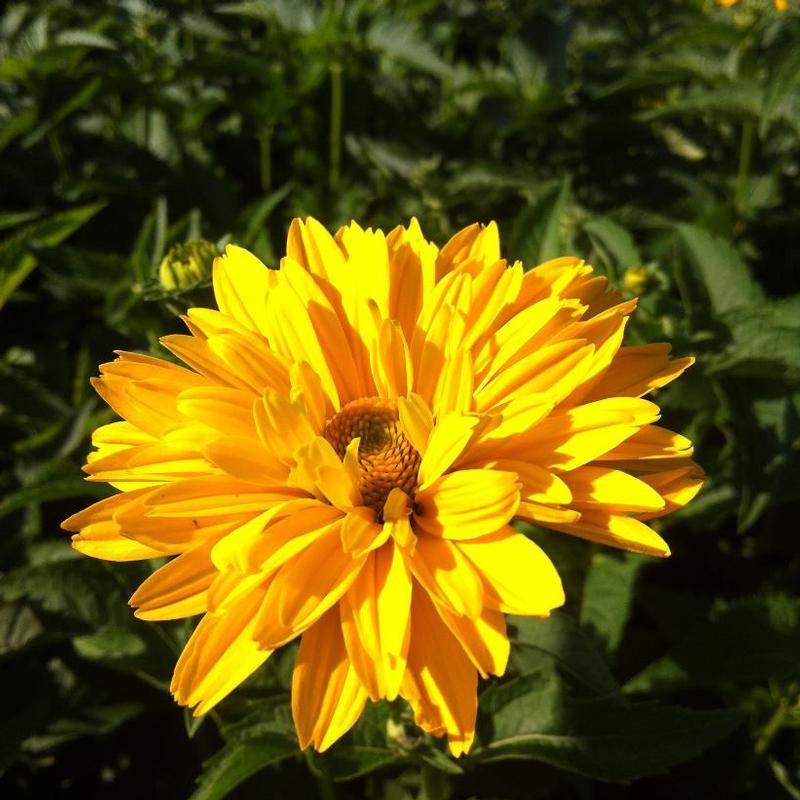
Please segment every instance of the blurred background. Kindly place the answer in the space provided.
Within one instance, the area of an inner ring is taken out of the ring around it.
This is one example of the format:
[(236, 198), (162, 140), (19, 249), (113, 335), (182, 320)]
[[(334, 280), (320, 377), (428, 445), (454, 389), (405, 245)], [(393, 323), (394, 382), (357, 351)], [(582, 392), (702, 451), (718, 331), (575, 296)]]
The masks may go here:
[[(800, 626), (798, 520), (800, 493), (800, 270), (800, 2), (774, 0), (645, 2), (465, 0), (248, 0), (218, 4), (196, 0), (35, 0), (6, 3), (0, 17), (0, 785), (1, 797), (128, 798), (337, 798), (800, 798)], [(530, 266), (557, 255), (580, 255), (640, 303), (627, 342), (672, 341), (676, 355), (697, 354), (697, 366), (657, 397), (667, 426), (691, 436), (709, 482), (685, 512), (662, 521), (674, 555), (664, 563), (600, 549), (562, 535), (528, 530), (555, 560), (567, 588), (567, 608), (546, 622), (517, 622), (509, 690), (491, 690), (482, 698), (479, 740), (471, 757), (453, 763), (438, 742), (418, 737), (402, 704), (371, 706), (354, 733), (325, 756), (299, 755), (285, 704), (294, 651), (287, 648), (201, 725), (175, 707), (166, 690), (174, 661), (192, 625), (136, 622), (125, 601), (151, 564), (108, 565), (74, 555), (59, 522), (106, 491), (79, 478), (90, 430), (112, 418), (87, 383), (116, 347), (158, 352), (157, 336), (182, 329), (176, 315), (192, 305), (209, 305), (210, 261), (227, 241), (237, 242), (277, 266), (291, 217), (314, 215), (332, 230), (351, 218), (386, 231), (416, 215), (428, 237), (440, 242), (471, 221), (498, 220), (505, 254)]]

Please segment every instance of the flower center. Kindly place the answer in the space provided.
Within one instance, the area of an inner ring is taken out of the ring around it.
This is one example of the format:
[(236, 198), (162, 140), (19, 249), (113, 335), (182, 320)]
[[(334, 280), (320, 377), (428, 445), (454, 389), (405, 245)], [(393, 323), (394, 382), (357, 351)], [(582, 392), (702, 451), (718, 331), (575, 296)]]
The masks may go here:
[(396, 402), (375, 397), (356, 399), (347, 404), (326, 423), (322, 434), (333, 446), (340, 458), (344, 457), (347, 447), (353, 439), (359, 438), (358, 457), (360, 480), (360, 489), (364, 504), (372, 508), (380, 515), (391, 489), (398, 488), (412, 497), (417, 484), (417, 476), (420, 463), (420, 455), (403, 433), (399, 424), (399, 417)]

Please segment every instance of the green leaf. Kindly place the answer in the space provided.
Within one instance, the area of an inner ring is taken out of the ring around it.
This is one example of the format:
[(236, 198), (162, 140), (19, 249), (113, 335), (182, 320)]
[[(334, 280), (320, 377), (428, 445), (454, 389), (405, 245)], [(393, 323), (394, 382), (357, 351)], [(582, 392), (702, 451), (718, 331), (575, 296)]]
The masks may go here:
[(82, 710), (82, 717), (59, 718), (50, 723), (43, 732), (26, 738), (22, 746), (26, 752), (41, 753), (68, 742), (88, 736), (99, 737), (108, 735), (144, 711), (144, 705), (137, 703), (123, 703), (111, 705), (90, 707)]
[(571, 698), (553, 673), (539, 672), (494, 685), (483, 694), (481, 706), (488, 719), (480, 745), (473, 750), (472, 758), (477, 761), (533, 759), (592, 778), (608, 781), (628, 781), (645, 776), (662, 774), (675, 765), (695, 757), (733, 731), (741, 721), (740, 713), (733, 711), (695, 711), (678, 707), (628, 703), (616, 697), (581, 699)]
[(237, 786), (251, 776), (262, 770), (287, 758), (298, 755), (299, 750), (295, 739), (282, 732), (273, 731), (230, 743), (204, 763), (203, 772), (198, 779), (199, 788), (191, 795), (191, 800), (218, 800), (225, 797)]
[(712, 234), (701, 228), (686, 224), (676, 225), (679, 240), (689, 261), (701, 276), (715, 312), (722, 314), (731, 310), (756, 305), (764, 299), (763, 289), (751, 277), (748, 267), (735, 247), (728, 241)]
[(13, 141), (21, 136), (25, 135), (36, 123), (38, 119), (38, 109), (34, 106), (30, 106), (0, 121), (0, 153)]
[(642, 258), (629, 232), (611, 219), (604, 217), (595, 217), (587, 222), (584, 227), (591, 240), (593, 247), (597, 250), (614, 280), (618, 280), (622, 271), (629, 267), (642, 265)]
[(286, 198), (293, 188), (293, 184), (291, 182), (264, 196), (247, 208), (242, 217), (242, 223), (244, 223), (244, 230), (241, 236), (241, 246), (250, 246), (255, 240), (269, 217), (278, 205)]
[(780, 595), (772, 596), (741, 600), (726, 606), (719, 606), (707, 620), (697, 625), (669, 655), (652, 663), (627, 683), (624, 689), (628, 692), (649, 692), (695, 686), (755, 685), (771, 680), (800, 679), (800, 599)]
[(31, 248), (48, 248), (57, 246), (88, 221), (104, 207), (106, 203), (93, 203), (55, 214), (49, 217), (26, 226), (9, 238), (0, 243), (0, 309), (4, 305), (14, 290), (37, 265), (37, 260)]
[(593, 554), (581, 599), (580, 622), (582, 628), (587, 629), (605, 652), (611, 654), (615, 653), (620, 643), (631, 610), (636, 578), (646, 559), (632, 554), (600, 551)]
[(397, 763), (404, 760), (403, 756), (384, 746), (377, 746), (346, 744), (337, 744), (321, 757), (317, 754), (311, 754), (311, 758), (317, 770), (327, 775), (332, 779), (341, 782), (352, 780)]
[(33, 610), (27, 605), (21, 602), (0, 605), (0, 656), (21, 650), (34, 641), (44, 632), (45, 628)]
[(684, 119), (695, 115), (706, 116), (713, 113), (721, 117), (728, 117), (735, 120), (753, 121), (758, 119), (761, 111), (762, 95), (761, 85), (754, 81), (742, 81), (706, 90), (696, 89), (651, 111), (641, 112), (637, 117), (644, 122), (650, 122), (657, 119), (676, 116)]
[(43, 120), (36, 128), (26, 135), (22, 142), (24, 147), (29, 147), (37, 143), (51, 130), (72, 113), (90, 102), (103, 86), (103, 82), (100, 76), (95, 76), (56, 109), (50, 116)]
[(39, 216), (39, 212), (35, 211), (24, 211), (20, 212), (0, 212), (0, 230), (10, 228), (29, 221)]
[(759, 124), (759, 136), (763, 139), (766, 135), (781, 106), (800, 78), (800, 48), (791, 47), (777, 68), (769, 70), (768, 77)]
[(0, 599), (10, 602), (26, 600), (47, 612), (60, 615), (70, 621), (92, 626), (108, 625), (115, 621), (123, 622), (129, 620), (129, 611), (126, 607), (126, 598), (117, 583), (101, 564), (88, 559), (77, 558), (36, 565), (20, 567), (4, 574), (0, 586)]
[(521, 260), (526, 268), (531, 268), (544, 261), (564, 254), (560, 228), (562, 215), (571, 198), (571, 180), (566, 176), (560, 183), (548, 189), (530, 205), (522, 211), (516, 219), (512, 233), (510, 250), (514, 258)]
[(370, 47), (404, 62), (413, 67), (441, 78), (449, 77), (453, 72), (453, 68), (439, 56), (426, 38), (411, 21), (397, 16), (378, 16), (367, 33), (367, 41)]
[(734, 375), (742, 377), (769, 377), (796, 381), (800, 380), (800, 317), (788, 320), (783, 313), (779, 303), (763, 302), (757, 306), (733, 309), (720, 315), (720, 319), (728, 326), (734, 341), (722, 351), (710, 354), (706, 359), (706, 372), (711, 375)]
[(215, 12), (223, 14), (228, 14), (268, 22), (276, 22), (286, 30), (301, 33), (310, 33), (316, 30), (319, 24), (319, 14), (316, 6), (300, 0), (242, 0), (242, 2), (227, 3), (216, 7)]
[(73, 645), (77, 653), (84, 658), (91, 660), (122, 659), (136, 657), (146, 652), (146, 646), (143, 640), (132, 631), (113, 627), (105, 627), (95, 633), (73, 638)]
[(618, 693), (619, 688), (603, 658), (589, 637), (567, 614), (555, 612), (547, 619), (509, 616), (508, 621), (512, 642), (511, 659), (516, 671), (524, 675), (541, 669), (543, 664), (555, 664), (565, 673), (595, 694), (602, 695)]

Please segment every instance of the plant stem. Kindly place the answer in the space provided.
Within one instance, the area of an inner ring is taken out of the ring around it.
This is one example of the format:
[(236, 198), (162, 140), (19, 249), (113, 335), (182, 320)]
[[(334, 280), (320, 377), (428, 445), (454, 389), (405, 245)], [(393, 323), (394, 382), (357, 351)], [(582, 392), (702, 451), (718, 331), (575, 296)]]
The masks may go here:
[(746, 208), (748, 183), (751, 166), (755, 132), (755, 123), (751, 121), (743, 123), (739, 157), (739, 162), (736, 183), (735, 197), (736, 209), (741, 216)]
[(260, 175), (261, 187), (264, 192), (269, 191), (271, 184), (271, 130), (268, 126), (261, 130), (259, 137), (260, 167)]
[(329, 187), (332, 192), (338, 188), (340, 176), (342, 128), (342, 116), (343, 94), (342, 69), (341, 64), (337, 61), (333, 61), (329, 66), (331, 93), (330, 124), (329, 178)]
[(445, 800), (449, 795), (447, 780), (447, 776), (442, 772), (427, 764), (421, 765), (421, 789), (417, 800)]
[(792, 708), (793, 702), (793, 698), (789, 698), (785, 696), (781, 698), (774, 713), (762, 730), (754, 746), (754, 750), (757, 755), (764, 755), (767, 751), (773, 740), (783, 725)]

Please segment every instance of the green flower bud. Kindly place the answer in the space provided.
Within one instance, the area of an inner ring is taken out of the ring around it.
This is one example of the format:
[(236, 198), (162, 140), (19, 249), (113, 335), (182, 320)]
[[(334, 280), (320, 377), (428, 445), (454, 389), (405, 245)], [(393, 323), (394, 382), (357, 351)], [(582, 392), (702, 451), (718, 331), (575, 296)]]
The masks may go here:
[(161, 288), (167, 291), (184, 291), (194, 287), (210, 278), (213, 261), (219, 254), (215, 245), (205, 240), (195, 240), (174, 245), (163, 259), (158, 270), (158, 278)]

